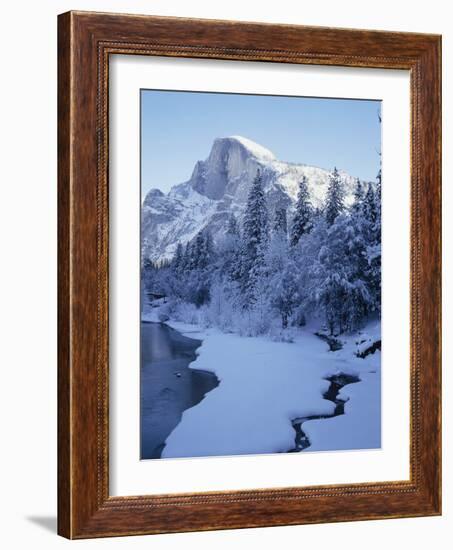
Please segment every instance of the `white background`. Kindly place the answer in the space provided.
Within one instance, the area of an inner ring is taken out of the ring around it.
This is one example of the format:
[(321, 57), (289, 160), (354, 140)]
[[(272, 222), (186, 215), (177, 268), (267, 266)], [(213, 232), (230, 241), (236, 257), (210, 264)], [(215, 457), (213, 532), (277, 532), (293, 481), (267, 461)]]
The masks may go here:
[[(216, 3), (199, 0), (125, 1), (43, 1), (37, 2), (10, 2), (2, 4), (2, 67), (0, 93), (1, 177), (2, 193), (0, 202), (1, 248), (0, 294), (2, 375), (0, 389), (1, 442), (0, 495), (1, 543), (4, 548), (58, 548), (71, 545), (86, 548), (172, 548), (182, 544), (184, 550), (257, 546), (267, 548), (284, 545), (311, 546), (324, 550), (334, 546), (356, 550), (403, 546), (413, 549), (450, 548), (452, 539), (447, 537), (453, 522), (451, 430), (453, 399), (445, 399), (453, 380), (448, 364), (453, 360), (448, 328), (444, 333), (444, 517), (290, 527), (72, 542), (58, 538), (55, 534), (56, 497), (56, 21), (57, 13), (70, 9), (128, 12), (348, 27), (443, 33), (444, 96), (444, 152), (452, 150), (453, 119), (452, 115), (453, 31), (447, 2), (439, 0), (403, 2), (388, 0), (373, 2), (323, 0), (308, 3), (283, 0), (268, 5), (240, 0)], [(444, 187), (444, 327), (452, 327), (451, 299), (452, 261), (451, 229), (452, 186), (447, 183)], [(444, 182), (453, 180), (453, 162), (445, 157)]]
[[(110, 71), (110, 190), (110, 340), (110, 495), (130, 495), (296, 486), (409, 479), (409, 292), (410, 116), (409, 72), (378, 69), (331, 68), (270, 63), (261, 64), (229, 61), (133, 56), (113, 56)], [(382, 449), (373, 450), (255, 456), (209, 457), (178, 460), (138, 460), (139, 444), (139, 378), (140, 374), (139, 327), (140, 309), (139, 298), (140, 232), (139, 227), (140, 179), (139, 88), (176, 89), (317, 96), (329, 93), (337, 97), (382, 99), (383, 215), (382, 299), (383, 313), (382, 398)]]

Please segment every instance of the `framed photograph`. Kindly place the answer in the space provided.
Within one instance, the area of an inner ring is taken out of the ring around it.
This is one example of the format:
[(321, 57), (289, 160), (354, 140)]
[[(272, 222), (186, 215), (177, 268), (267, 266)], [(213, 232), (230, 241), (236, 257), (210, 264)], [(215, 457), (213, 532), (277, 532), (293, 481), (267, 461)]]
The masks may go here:
[(433, 35), (80, 12), (59, 15), (59, 314), (58, 531), (67, 538), (78, 538), (434, 515), (441, 514), (440, 382), (441, 39)]

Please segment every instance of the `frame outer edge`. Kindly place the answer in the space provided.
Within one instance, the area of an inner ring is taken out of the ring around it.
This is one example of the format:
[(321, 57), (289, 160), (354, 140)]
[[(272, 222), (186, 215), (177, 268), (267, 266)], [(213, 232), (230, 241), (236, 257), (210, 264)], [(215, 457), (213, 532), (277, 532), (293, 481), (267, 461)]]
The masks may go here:
[(439, 35), (422, 54), (415, 69), (418, 86), (415, 119), (416, 148), (413, 152), (414, 165), (417, 172), (415, 176), (416, 182), (412, 187), (415, 194), (413, 206), (413, 234), (411, 244), (414, 248), (414, 240), (418, 247), (412, 251), (417, 257), (412, 275), (415, 291), (413, 299), (416, 303), (413, 309), (411, 323), (415, 322), (413, 339), (411, 344), (417, 365), (415, 373), (417, 379), (416, 402), (410, 406), (420, 408), (417, 418), (419, 422), (414, 434), (418, 448), (414, 462), (417, 486), (432, 515), (441, 515), (442, 506), (441, 455), (441, 69), (441, 39)]
[(437, 258), (436, 289), (435, 303), (437, 304), (436, 320), (437, 324), (437, 355), (436, 359), (438, 392), (436, 454), (437, 461), (436, 466), (437, 480), (437, 484), (434, 489), (435, 493), (434, 498), (434, 506), (438, 514), (442, 516), (442, 478), (443, 474), (442, 465), (442, 35), (437, 37), (434, 59), (435, 69), (437, 71), (435, 81), (435, 87), (437, 103), (437, 111), (435, 123), (436, 141), (436, 148), (434, 162), (434, 167), (436, 174), (436, 184), (438, 196), (437, 200), (438, 224), (436, 235), (438, 259)]
[(58, 534), (67, 538), (72, 538), (72, 517), (71, 442), (72, 433), (71, 422), (71, 347), (70, 328), (71, 324), (70, 299), (70, 223), (71, 215), (70, 208), (71, 186), (71, 98), (72, 94), (71, 40), (72, 17), (70, 12), (58, 16), (58, 171), (58, 328), (58, 499), (58, 521), (57, 530)]
[(441, 34), (437, 41), (438, 88), (437, 95), (439, 104), (438, 123), (437, 159), (439, 174), (438, 178), (439, 194), (439, 224), (438, 235), (440, 259), (439, 260), (439, 283), (438, 296), (439, 304), (438, 319), (439, 327), (438, 374), (440, 390), (440, 399), (438, 409), (438, 429), (439, 433), (438, 450), (438, 461), (439, 475), (437, 491), (438, 491), (438, 506), (439, 514), (442, 515), (443, 507), (443, 491), (442, 486), (443, 480), (442, 433), (442, 386), (443, 382), (442, 373), (442, 351), (443, 347), (442, 334), (442, 295), (443, 291), (442, 286), (442, 220), (442, 182), (442, 106), (442, 53), (443, 49), (442, 38)]
[[(433, 403), (431, 432), (429, 425), (424, 425), (425, 433), (432, 434), (432, 438), (426, 448), (432, 448), (432, 457), (427, 462), (431, 467), (429, 474), (429, 487), (434, 514), (442, 515), (442, 370), (441, 366), (442, 356), (442, 188), (442, 37), (439, 36), (427, 55), (425, 61), (427, 78), (428, 82), (424, 113), (427, 133), (424, 149), (426, 156), (426, 163), (427, 179), (431, 184), (427, 199), (424, 214), (428, 219), (425, 223), (431, 223), (431, 230), (430, 235), (432, 242), (427, 255), (426, 268), (429, 272), (431, 288), (425, 289), (430, 295), (429, 303), (431, 310), (429, 318), (433, 328), (427, 327), (425, 335), (431, 335), (432, 339), (430, 343), (432, 356), (428, 366), (432, 369), (429, 400)], [(426, 418), (430, 417), (427, 411)], [(428, 90), (432, 91), (430, 96)]]

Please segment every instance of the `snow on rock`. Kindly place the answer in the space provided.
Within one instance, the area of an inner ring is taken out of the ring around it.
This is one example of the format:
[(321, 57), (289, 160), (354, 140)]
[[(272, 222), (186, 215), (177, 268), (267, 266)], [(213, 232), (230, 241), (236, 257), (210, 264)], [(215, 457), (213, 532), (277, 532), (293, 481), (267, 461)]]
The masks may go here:
[[(142, 208), (142, 225), (143, 257), (154, 261), (173, 257), (178, 242), (184, 244), (191, 240), (203, 228), (208, 227), (214, 239), (223, 236), (232, 213), (241, 221), (252, 182), (258, 169), (261, 171), (263, 184), (271, 216), (277, 207), (283, 206), (292, 209), (297, 197), (298, 185), (303, 175), (307, 177), (311, 201), (314, 206), (320, 206), (325, 200), (329, 178), (329, 170), (301, 164), (294, 164), (277, 160), (273, 153), (264, 147), (242, 136), (231, 136), (214, 140), (209, 156), (206, 160), (197, 162), (188, 181), (175, 185), (167, 195), (156, 189), (151, 189), (145, 197)], [(353, 198), (354, 178), (344, 172), (340, 172), (346, 194), (345, 198), (346, 204), (351, 204)]]
[(188, 457), (242, 454), (256, 454), (286, 452), (294, 447), (295, 435), (291, 422), (294, 418), (318, 414), (331, 415), (334, 411), (334, 404), (322, 397), (330, 385), (325, 377), (342, 372), (358, 374), (363, 382), (344, 387), (341, 394), (349, 398), (344, 416), (303, 423), (303, 428), (312, 440), (312, 446), (308, 450), (330, 450), (346, 448), (367, 448), (379, 446), (380, 434), (379, 384), (380, 378), (378, 356), (364, 360), (354, 357), (351, 362), (353, 342), (340, 352), (329, 352), (326, 344), (307, 330), (300, 331), (293, 344), (271, 341), (265, 337), (246, 338), (233, 334), (225, 334), (215, 329), (200, 330), (193, 326), (170, 321), (170, 325), (190, 336), (204, 339), (197, 358), (189, 367), (214, 372), (220, 381), (219, 386), (213, 390), (196, 406), (184, 412), (180, 423), (167, 439), (162, 457)]
[(372, 326), (365, 331), (360, 331), (357, 338), (356, 343), (356, 355), (363, 358), (381, 348), (381, 334), (379, 325), (375, 326)]
[(231, 136), (229, 139), (237, 141), (243, 145), (252, 155), (263, 160), (272, 161), (276, 160), (275, 155), (270, 151), (264, 147), (249, 139), (242, 136)]

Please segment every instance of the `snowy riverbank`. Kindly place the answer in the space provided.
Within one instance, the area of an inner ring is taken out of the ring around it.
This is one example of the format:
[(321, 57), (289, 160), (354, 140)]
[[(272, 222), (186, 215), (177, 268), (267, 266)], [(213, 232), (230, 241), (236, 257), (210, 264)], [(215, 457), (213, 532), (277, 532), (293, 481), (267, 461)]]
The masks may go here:
[[(294, 447), (295, 432), (291, 422), (296, 418), (333, 414), (335, 405), (322, 397), (330, 385), (327, 377), (341, 373), (356, 375), (362, 381), (343, 387), (338, 397), (347, 400), (344, 416), (303, 422), (303, 429), (311, 443), (307, 451), (380, 448), (380, 350), (363, 359), (356, 357), (357, 342), (366, 339), (363, 335), (342, 336), (343, 349), (335, 352), (328, 351), (328, 345), (307, 329), (297, 330), (294, 343), (275, 342), (265, 337), (247, 338), (232, 334), (226, 334), (214, 328), (203, 328), (169, 320), (167, 324), (186, 335), (203, 341), (191, 368), (214, 372), (220, 381), (219, 386), (207, 394), (199, 404), (185, 411), (180, 422), (167, 439), (162, 457), (203, 456), (286, 452)], [(144, 320), (157, 321), (158, 307), (145, 312)], [(379, 327), (378, 322), (367, 326), (366, 331), (372, 340)]]

